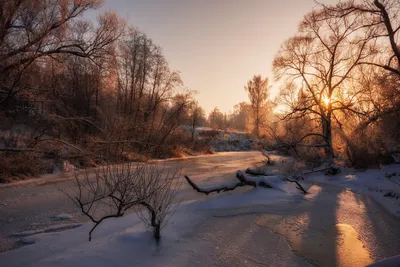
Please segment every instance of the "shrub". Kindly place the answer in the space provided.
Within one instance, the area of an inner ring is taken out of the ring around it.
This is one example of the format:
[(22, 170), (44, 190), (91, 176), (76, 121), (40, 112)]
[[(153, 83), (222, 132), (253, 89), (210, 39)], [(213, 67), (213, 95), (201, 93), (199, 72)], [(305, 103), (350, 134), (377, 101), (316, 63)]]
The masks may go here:
[(169, 173), (165, 168), (144, 163), (133, 164), (130, 163), (111, 166), (110, 165), (85, 171), (84, 173), (76, 175), (76, 188), (77, 192), (65, 192), (81, 211), (85, 215), (95, 224), (89, 233), (89, 241), (91, 241), (92, 232), (105, 220), (109, 218), (117, 218), (122, 216), (131, 210), (136, 211), (146, 226), (152, 230), (154, 237), (158, 243), (161, 237), (161, 230), (165, 225), (175, 209), (179, 205), (173, 205), (180, 185), (178, 168), (174, 173)]
[(17, 179), (23, 179), (27, 177), (38, 175), (46, 170), (46, 166), (44, 162), (37, 157), (29, 153), (21, 153), (18, 152), (14, 153), (0, 153), (0, 183), (10, 182)]

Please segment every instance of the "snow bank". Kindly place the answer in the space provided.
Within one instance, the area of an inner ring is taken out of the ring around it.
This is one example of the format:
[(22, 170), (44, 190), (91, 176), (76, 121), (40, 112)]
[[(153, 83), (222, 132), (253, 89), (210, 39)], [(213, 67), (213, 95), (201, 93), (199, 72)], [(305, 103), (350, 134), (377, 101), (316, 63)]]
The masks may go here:
[(343, 170), (340, 174), (333, 176), (326, 175), (319, 173), (310, 174), (306, 176), (306, 180), (315, 182), (332, 184), (340, 186), (350, 190), (356, 193), (366, 194), (372, 197), (392, 214), (396, 216), (400, 216), (400, 164), (395, 164), (382, 167), (381, 169), (372, 169), (362, 172), (348, 168)]
[(366, 266), (367, 267), (399, 267), (400, 265), (400, 255), (398, 255), (396, 256), (381, 260), (377, 262)]

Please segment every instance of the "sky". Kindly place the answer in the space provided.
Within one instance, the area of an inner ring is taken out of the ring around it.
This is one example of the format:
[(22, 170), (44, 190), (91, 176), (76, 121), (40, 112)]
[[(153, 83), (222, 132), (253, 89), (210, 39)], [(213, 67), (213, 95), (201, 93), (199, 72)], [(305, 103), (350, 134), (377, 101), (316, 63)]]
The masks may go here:
[[(165, 56), (173, 70), (179, 71), (185, 86), (190, 89), (197, 91), (195, 97), (208, 114), (216, 106), (223, 112), (231, 112), (235, 104), (249, 100), (244, 87), (253, 75), (260, 74), (264, 77), (269, 77), (272, 88), (272, 96), (276, 95), (279, 86), (274, 86), (272, 70), (272, 62), (283, 41), (295, 34), (298, 25), (303, 16), (317, 6), (313, 0), (164, 0), (104, 0), (103, 10), (115, 10), (119, 16), (125, 18), (129, 24), (136, 27), (152, 39), (154, 43), (162, 47)], [(338, 0), (323, 0), (322, 3), (336, 3)]]

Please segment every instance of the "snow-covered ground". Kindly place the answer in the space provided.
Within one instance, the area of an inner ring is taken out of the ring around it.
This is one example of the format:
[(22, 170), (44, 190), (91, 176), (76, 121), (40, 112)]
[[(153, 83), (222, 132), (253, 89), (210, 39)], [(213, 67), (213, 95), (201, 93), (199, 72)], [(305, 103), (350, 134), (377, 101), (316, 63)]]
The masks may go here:
[[(135, 213), (119, 219), (106, 221), (95, 231), (92, 242), (88, 242), (88, 232), (93, 225), (89, 223), (74, 229), (61, 232), (33, 233), (20, 233), (24, 238), (26, 244), (32, 244), (12, 251), (8, 251), (0, 254), (0, 265), (9, 267), (24, 266), (94, 266), (98, 267), (105, 266), (258, 266), (266, 264), (268, 266), (311, 266), (305, 260), (294, 255), (282, 237), (265, 230), (260, 229), (252, 222), (256, 215), (242, 216), (239, 220), (228, 220), (214, 217), (216, 209), (221, 210), (222, 215), (224, 210), (238, 209), (260, 205), (279, 204), (286, 205), (303, 197), (299, 193), (294, 184), (289, 184), (276, 177), (268, 182), (274, 185), (274, 189), (255, 188), (249, 191), (226, 195), (222, 195), (201, 201), (183, 202), (164, 230), (161, 243), (158, 247)], [(271, 247), (272, 251), (266, 251), (257, 247), (257, 238), (252, 236), (255, 231), (265, 231), (263, 238), (267, 238), (264, 244)], [(223, 223), (237, 224), (239, 232), (225, 232)], [(254, 242), (253, 247), (249, 247), (249, 251), (239, 251), (243, 242)], [(215, 240), (218, 235), (227, 241)], [(238, 245), (233, 241), (239, 238)], [(219, 228), (213, 230), (208, 227)]]
[[(122, 218), (106, 221), (95, 230), (92, 241), (88, 242), (88, 233), (93, 224), (71, 224), (71, 229), (63, 231), (64, 227), (53, 227), (17, 233), (25, 246), (13, 250), (0, 253), (0, 266), (14, 267), (45, 266), (237, 266), (314, 266), (342, 266), (361, 267), (374, 261), (399, 254), (400, 248), (400, 232), (399, 221), (383, 211), (380, 207), (357, 194), (362, 193), (374, 198), (385, 208), (397, 215), (399, 210), (400, 165), (392, 165), (379, 169), (360, 172), (346, 168), (339, 175), (329, 176), (319, 173), (310, 174), (305, 176), (306, 181), (300, 181), (311, 194), (302, 195), (294, 183), (285, 182), (280, 175), (256, 178), (266, 180), (273, 188), (257, 188), (251, 189), (241, 188), (227, 194), (211, 194), (208, 199), (192, 200), (182, 203), (162, 232), (162, 239), (158, 247), (136, 214), (129, 214)], [(194, 181), (205, 187), (232, 181), (215, 179), (209, 181), (193, 174)], [(396, 266), (400, 259), (397, 257), (373, 266)], [(65, 213), (60, 213), (52, 219), (70, 221), (71, 216)], [(279, 169), (285, 160), (277, 157), (273, 168)]]
[(363, 172), (348, 168), (342, 169), (341, 173), (334, 176), (326, 175), (316, 172), (318, 173), (309, 174), (305, 176), (307, 181), (329, 184), (337, 185), (350, 190), (356, 193), (368, 195), (372, 197), (386, 209), (395, 216), (400, 217), (400, 164), (394, 164), (392, 165), (385, 166), (379, 169), (370, 169)]

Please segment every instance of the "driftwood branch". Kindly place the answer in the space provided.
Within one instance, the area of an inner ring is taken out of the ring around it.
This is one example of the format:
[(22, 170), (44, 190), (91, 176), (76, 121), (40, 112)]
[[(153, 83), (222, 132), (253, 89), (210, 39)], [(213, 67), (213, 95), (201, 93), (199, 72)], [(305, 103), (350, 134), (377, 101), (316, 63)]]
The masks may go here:
[(271, 188), (273, 187), (264, 180), (266, 179), (253, 178), (245, 176), (245, 174), (241, 171), (237, 171), (236, 176), (237, 179), (245, 184), (250, 186), (257, 187)]
[(200, 193), (203, 193), (207, 195), (214, 192), (220, 193), (221, 192), (231, 191), (235, 189), (237, 187), (239, 187), (247, 185), (247, 184), (240, 182), (233, 183), (230, 185), (222, 185), (219, 187), (202, 188), (195, 184), (189, 177), (189, 176), (186, 175), (184, 176), (186, 180), (193, 189)]
[(220, 193), (221, 192), (231, 191), (237, 188), (238, 187), (246, 186), (261, 187), (268, 188), (272, 188), (272, 186), (262, 179), (253, 178), (249, 177), (246, 177), (244, 173), (240, 171), (239, 170), (236, 174), (236, 178), (240, 181), (239, 182), (233, 183), (227, 185), (225, 184), (222, 185), (205, 188), (200, 187), (192, 181), (188, 175), (184, 176), (189, 185), (196, 191), (200, 193), (203, 193), (207, 195), (214, 192)]
[[(246, 173), (253, 175), (262, 176), (271, 176), (275, 174), (259, 172), (250, 168), (248, 168), (247, 170), (246, 168)], [(304, 194), (308, 194), (308, 193), (301, 185), (298, 181), (294, 180), (292, 180), (286, 177), (285, 180), (289, 182), (296, 183), (297, 185), (297, 187), (295, 187), (304, 193)]]

